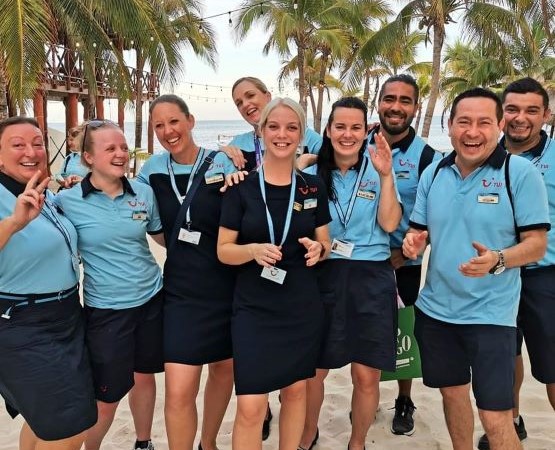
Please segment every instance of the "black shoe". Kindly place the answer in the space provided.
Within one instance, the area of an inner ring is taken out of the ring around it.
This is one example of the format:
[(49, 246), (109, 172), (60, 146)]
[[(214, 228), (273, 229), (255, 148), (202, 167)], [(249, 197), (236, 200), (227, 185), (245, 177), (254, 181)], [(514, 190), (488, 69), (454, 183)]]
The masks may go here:
[(269, 403), (268, 403), (266, 415), (263, 423), (262, 432), (262, 439), (263, 441), (267, 440), (270, 434), (270, 423), (273, 417), (270, 407)]
[(405, 396), (399, 396), (395, 401), (395, 412), (391, 427), (391, 433), (398, 435), (404, 435), (409, 436), (413, 434), (415, 430), (413, 415), (416, 408), (410, 398)]
[[(519, 422), (518, 426), (515, 422), (515, 430), (517, 434), (520, 441), (521, 441), (527, 438), (527, 433), (524, 422), (522, 416), (519, 416)], [(480, 437), (478, 444), (478, 450), (490, 450), (489, 441), (486, 434), (485, 434)]]
[(300, 446), (296, 449), (298, 450), (312, 450), (315, 445), (316, 445), (319, 438), (319, 430), (317, 426), (317, 430), (314, 438), (310, 446), (306, 449)]

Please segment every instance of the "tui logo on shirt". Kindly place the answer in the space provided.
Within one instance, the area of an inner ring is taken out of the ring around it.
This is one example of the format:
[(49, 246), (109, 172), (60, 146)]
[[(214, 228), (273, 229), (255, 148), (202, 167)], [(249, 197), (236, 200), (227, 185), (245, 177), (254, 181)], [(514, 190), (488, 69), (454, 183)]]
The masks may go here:
[(490, 180), (486, 179), (482, 179), (482, 186), (487, 188), (491, 187), (500, 188), (504, 186), (503, 181), (497, 180), (493, 177)]
[(416, 168), (416, 164), (407, 159), (399, 159), (399, 165), (402, 167), (406, 167), (410, 169), (414, 169)]
[(145, 201), (141, 201), (136, 198), (133, 200), (129, 200), (128, 203), (130, 207), (134, 208), (138, 206), (141, 207), (145, 208), (147, 207), (147, 203)]

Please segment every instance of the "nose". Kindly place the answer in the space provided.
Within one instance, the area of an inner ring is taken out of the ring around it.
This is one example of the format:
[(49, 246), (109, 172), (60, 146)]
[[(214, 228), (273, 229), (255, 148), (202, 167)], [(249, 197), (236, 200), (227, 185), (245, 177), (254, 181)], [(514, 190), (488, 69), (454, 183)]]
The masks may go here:
[(474, 122), (470, 124), (466, 130), (466, 134), (470, 136), (477, 136), (479, 133), (479, 127), (477, 123), (475, 122)]
[(32, 157), (36, 155), (36, 150), (33, 144), (34, 143), (27, 143), (25, 146), (24, 155), (27, 157)]

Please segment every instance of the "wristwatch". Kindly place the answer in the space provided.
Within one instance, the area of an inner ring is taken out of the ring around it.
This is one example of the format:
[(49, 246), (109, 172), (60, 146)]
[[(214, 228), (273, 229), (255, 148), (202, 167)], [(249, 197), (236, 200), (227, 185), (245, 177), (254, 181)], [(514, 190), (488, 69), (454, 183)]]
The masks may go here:
[(492, 250), (498, 254), (498, 261), (489, 271), (489, 273), (494, 275), (498, 275), (505, 271), (506, 267), (505, 266), (505, 260), (503, 252), (500, 250)]

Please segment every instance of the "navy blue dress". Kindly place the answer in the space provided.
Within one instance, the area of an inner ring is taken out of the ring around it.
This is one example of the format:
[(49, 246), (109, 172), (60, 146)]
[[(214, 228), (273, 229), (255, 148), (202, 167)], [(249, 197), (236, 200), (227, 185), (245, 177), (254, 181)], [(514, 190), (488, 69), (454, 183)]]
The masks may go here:
[[(324, 184), (317, 177), (305, 174), (297, 174), (297, 186), (294, 201), (304, 206), (304, 200), (317, 199), (317, 206), (307, 209), (294, 209), (289, 232), (282, 249), (283, 258), (276, 266), (287, 271), (285, 282), (281, 285), (260, 276), (263, 268), (254, 261), (239, 266), (233, 303), (232, 332), (236, 393), (240, 395), (266, 393), (286, 387), (297, 381), (313, 377), (321, 344), (323, 321), (323, 307), (320, 300), (315, 267), (306, 267), (305, 247), (297, 241), (302, 237), (314, 238), (314, 229), (331, 221)], [(239, 232), (238, 244), (270, 242), (269, 230), (257, 172), (252, 172), (242, 184), (230, 189), (223, 199), (221, 226)], [(265, 183), (268, 207), (273, 220), (277, 243), (281, 243), (291, 186), (276, 186)]]

